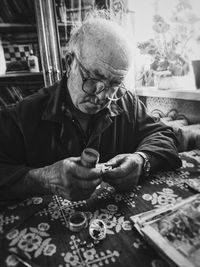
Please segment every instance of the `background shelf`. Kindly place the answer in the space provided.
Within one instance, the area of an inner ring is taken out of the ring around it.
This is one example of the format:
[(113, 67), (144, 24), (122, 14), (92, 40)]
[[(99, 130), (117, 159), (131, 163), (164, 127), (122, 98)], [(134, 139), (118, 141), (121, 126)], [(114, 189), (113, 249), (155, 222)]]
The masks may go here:
[(36, 32), (36, 25), (26, 24), (20, 24), (16, 23), (18, 24), (10, 23), (1, 23), (0, 26), (0, 33), (6, 34), (11, 33), (24, 33), (32, 31), (30, 32)]
[(136, 91), (135, 91), (138, 96), (153, 97), (162, 97), (179, 99), (186, 100), (191, 100), (200, 101), (200, 90), (180, 90), (176, 89), (170, 90), (164, 90), (158, 89), (155, 87), (139, 87), (141, 88), (136, 88)]

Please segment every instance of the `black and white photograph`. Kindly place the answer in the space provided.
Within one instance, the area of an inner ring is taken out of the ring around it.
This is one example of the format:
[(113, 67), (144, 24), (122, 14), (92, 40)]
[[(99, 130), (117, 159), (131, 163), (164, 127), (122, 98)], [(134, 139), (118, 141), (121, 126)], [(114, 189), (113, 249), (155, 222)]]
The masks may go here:
[(0, 267), (200, 267), (200, 76), (200, 0), (0, 0)]

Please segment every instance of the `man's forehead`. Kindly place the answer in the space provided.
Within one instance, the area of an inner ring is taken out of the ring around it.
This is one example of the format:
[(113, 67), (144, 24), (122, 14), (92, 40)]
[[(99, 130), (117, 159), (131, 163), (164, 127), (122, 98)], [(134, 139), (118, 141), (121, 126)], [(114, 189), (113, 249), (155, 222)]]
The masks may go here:
[(87, 70), (100, 78), (108, 78), (108, 74), (112, 79), (112, 76), (115, 76), (121, 79), (125, 77), (129, 68), (129, 63), (127, 58), (120, 55), (116, 52), (110, 51), (110, 48), (103, 50), (102, 47), (95, 48), (91, 46), (87, 46), (85, 50), (83, 52), (81, 58), (80, 57), (81, 62)]
[(94, 64), (93, 67), (93, 73), (97, 76), (102, 79), (108, 79), (109, 77), (110, 81), (116, 82), (119, 81), (119, 82), (126, 76), (127, 72), (127, 70), (118, 69), (114, 69), (113, 67), (106, 65), (108, 64), (103, 63), (100, 65)]
[(94, 78), (104, 80), (108, 80), (111, 82), (120, 83), (125, 77), (127, 73), (127, 69), (123, 69), (120, 67), (113, 67), (112, 64), (108, 64), (98, 58), (89, 58), (91, 59), (83, 60), (82, 58), (81, 63), (82, 71), (91, 78)]

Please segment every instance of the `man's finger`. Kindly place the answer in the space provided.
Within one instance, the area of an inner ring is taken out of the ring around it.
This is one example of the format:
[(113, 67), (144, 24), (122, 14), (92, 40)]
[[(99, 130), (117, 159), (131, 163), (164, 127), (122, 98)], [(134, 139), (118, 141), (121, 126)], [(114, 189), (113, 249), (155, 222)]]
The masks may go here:
[(125, 161), (117, 167), (115, 168), (110, 169), (112, 170), (105, 171), (103, 175), (106, 174), (107, 176), (114, 177), (122, 177), (133, 171), (133, 166), (129, 163), (131, 162)]
[(89, 180), (81, 179), (76, 179), (75, 177), (76, 181), (77, 187), (84, 189), (87, 191), (87, 190), (91, 190), (94, 191), (94, 190), (102, 181), (102, 179), (100, 178), (93, 180), (87, 181)]
[(115, 157), (111, 159), (105, 163), (106, 166), (110, 166), (114, 167), (117, 166), (118, 162), (117, 157)]
[(71, 166), (71, 170), (76, 178), (78, 179), (93, 180), (97, 179), (97, 178), (101, 177), (102, 173), (102, 170), (98, 168), (91, 168), (91, 169), (80, 165), (78, 164), (74, 164)]

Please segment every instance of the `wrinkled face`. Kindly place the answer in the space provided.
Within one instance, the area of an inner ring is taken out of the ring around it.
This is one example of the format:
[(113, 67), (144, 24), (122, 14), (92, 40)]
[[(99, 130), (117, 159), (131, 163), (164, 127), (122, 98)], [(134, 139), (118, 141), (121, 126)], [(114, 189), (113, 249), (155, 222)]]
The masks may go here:
[(118, 69), (115, 69), (110, 66), (105, 66), (105, 63), (101, 62), (103, 64), (97, 64), (97, 62), (91, 62), (91, 66), (87, 68), (85, 64), (74, 58), (74, 60), (71, 71), (71, 79), (73, 76), (73, 89), (71, 90), (69, 89), (72, 101), (76, 108), (85, 113), (90, 114), (95, 114), (107, 106), (110, 100), (108, 99), (113, 95), (114, 95), (123, 81), (124, 76), (124, 72)]
[[(124, 51), (119, 51), (124, 49), (122, 44), (119, 45), (120, 49), (113, 46), (113, 41), (109, 40), (107, 42), (106, 38), (92, 38), (92, 35), (88, 35), (90, 36), (84, 42), (80, 55), (75, 55), (72, 62), (70, 74), (68, 81), (68, 86), (71, 98), (74, 105), (78, 109), (84, 113), (89, 114), (95, 114), (106, 107), (109, 103), (109, 97), (114, 94), (123, 81), (127, 73), (129, 67), (128, 56), (127, 57), (123, 55)], [(92, 94), (88, 94), (87, 92), (93, 92)]]

